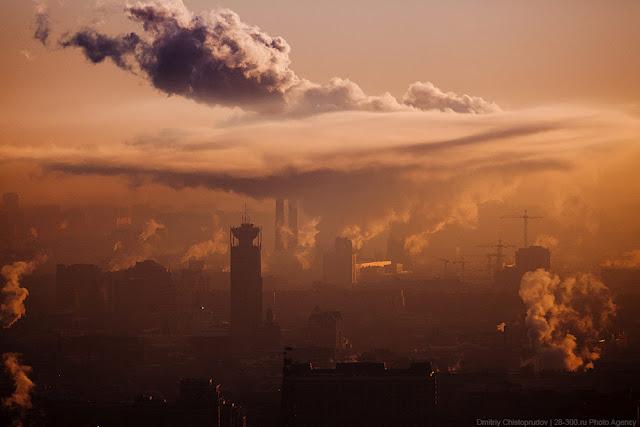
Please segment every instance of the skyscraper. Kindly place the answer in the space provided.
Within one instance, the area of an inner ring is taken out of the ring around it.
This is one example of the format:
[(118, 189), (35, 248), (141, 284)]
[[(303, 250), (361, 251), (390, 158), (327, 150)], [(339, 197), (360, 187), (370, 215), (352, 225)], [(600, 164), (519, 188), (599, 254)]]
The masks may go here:
[(298, 244), (298, 211), (297, 200), (286, 199), (276, 199), (275, 212), (275, 252), (294, 251)]
[(283, 229), (285, 224), (285, 214), (284, 199), (276, 199), (275, 216), (275, 248), (276, 252), (284, 251), (285, 246)]
[(255, 339), (262, 324), (262, 288), (261, 265), (261, 230), (244, 217), (242, 225), (231, 228), (230, 245), (230, 270), (231, 325), (231, 337), (235, 347), (241, 349), (248, 348)]
[(298, 212), (297, 201), (289, 199), (288, 202), (288, 224), (290, 232), (288, 246), (289, 251), (294, 251), (298, 244)]

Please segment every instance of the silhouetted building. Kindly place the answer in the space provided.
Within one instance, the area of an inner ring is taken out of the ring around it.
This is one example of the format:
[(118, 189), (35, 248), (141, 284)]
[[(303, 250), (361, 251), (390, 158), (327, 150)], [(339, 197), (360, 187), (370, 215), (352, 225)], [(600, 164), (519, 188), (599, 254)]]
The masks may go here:
[(298, 212), (297, 201), (288, 199), (288, 224), (290, 232), (288, 246), (288, 250), (292, 251), (296, 249), (298, 245)]
[[(292, 251), (298, 246), (298, 209), (296, 200), (292, 200), (276, 199), (275, 216), (275, 252)], [(285, 209), (288, 211), (285, 219)]]
[(431, 426), (436, 402), (436, 388), (435, 374), (429, 363), (412, 363), (410, 367), (405, 369), (387, 369), (383, 363), (372, 362), (338, 363), (334, 369), (314, 369), (310, 363), (293, 363), (286, 354), (283, 375), (281, 420), (283, 426)]
[(534, 271), (540, 268), (547, 270), (550, 270), (550, 252), (547, 248), (540, 246), (531, 246), (520, 248), (516, 251), (515, 258), (516, 269), (523, 274), (530, 271)]
[(338, 311), (321, 311), (317, 305), (309, 317), (307, 324), (307, 338), (311, 346), (322, 348), (331, 349), (334, 353), (335, 350), (344, 348), (346, 341), (343, 334), (342, 319), (342, 314)]
[(275, 214), (275, 251), (278, 252), (283, 251), (285, 247), (284, 237), (283, 234), (283, 230), (285, 223), (285, 212), (284, 199), (276, 199)]
[(525, 273), (534, 271), (540, 269), (550, 270), (550, 252), (547, 248), (539, 246), (531, 246), (518, 249), (515, 254), (515, 264), (506, 266), (502, 268), (495, 267), (494, 276), (494, 280), (496, 285), (500, 288), (506, 290), (518, 289), (522, 277)]
[(410, 256), (404, 245), (404, 239), (400, 238), (396, 236), (391, 232), (387, 241), (387, 256), (391, 263), (400, 266), (396, 269), (403, 270), (412, 270), (412, 261)]
[(240, 226), (231, 228), (230, 246), (230, 287), (231, 333), (234, 346), (245, 348), (252, 346), (262, 324), (262, 287), (261, 264), (261, 230), (252, 223), (244, 222)]
[(282, 340), (280, 326), (276, 321), (271, 308), (267, 308), (265, 316), (265, 321), (261, 328), (258, 343), (262, 350), (269, 351), (275, 351), (280, 352), (282, 347)]
[(356, 282), (356, 273), (355, 264), (356, 256), (354, 252), (351, 240), (345, 237), (336, 237), (334, 247), (334, 251), (325, 253), (323, 260), (323, 264), (324, 278), (325, 282), (338, 285), (350, 285)]
[(56, 268), (56, 303), (57, 309), (77, 317), (81, 317), (87, 319), (92, 326), (96, 326), (97, 322), (105, 318), (108, 302), (108, 293), (103, 274), (100, 268), (96, 265), (84, 264), (66, 265), (58, 264)]
[(119, 329), (128, 331), (155, 330), (166, 332), (176, 327), (175, 313), (177, 306), (175, 287), (171, 275), (168, 270), (153, 260), (145, 260), (126, 270), (109, 273), (110, 289), (110, 310), (114, 325)]

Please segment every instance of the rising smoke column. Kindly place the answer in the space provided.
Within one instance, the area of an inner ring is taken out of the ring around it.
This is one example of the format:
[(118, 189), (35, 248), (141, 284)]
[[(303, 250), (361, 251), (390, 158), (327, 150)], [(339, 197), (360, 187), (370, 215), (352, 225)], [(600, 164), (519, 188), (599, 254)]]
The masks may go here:
[(191, 245), (183, 256), (181, 260), (182, 263), (187, 263), (191, 260), (201, 260), (213, 254), (218, 254), (225, 255), (228, 251), (227, 232), (221, 227), (219, 217), (214, 215), (213, 222), (213, 232), (210, 239)]
[(21, 287), (20, 281), (23, 276), (31, 273), (36, 267), (39, 262), (35, 260), (27, 262), (21, 261), (6, 265), (2, 268), (1, 273), (5, 281), (5, 283), (0, 293), (1, 298), (0, 311), (0, 319), (3, 328), (9, 328), (24, 315), (26, 311), (24, 303), (30, 292), (25, 288)]
[(22, 365), (19, 360), (20, 355), (16, 353), (4, 353), (2, 357), (5, 370), (11, 377), (15, 386), (14, 394), (2, 400), (3, 406), (10, 408), (14, 407), (23, 410), (32, 408), (31, 393), (35, 386), (28, 375), (32, 370), (31, 366)]
[(141, 233), (140, 232), (139, 238), (142, 242), (146, 242), (157, 233), (157, 232), (166, 228), (165, 225), (159, 222), (152, 218), (146, 222), (145, 226)]
[(606, 260), (601, 264), (605, 267), (620, 268), (640, 268), (640, 249), (636, 249), (624, 253), (623, 256), (618, 259), (610, 259)]
[(178, 95), (211, 105), (238, 106), (251, 111), (304, 115), (326, 112), (351, 110), (388, 112), (421, 109), (451, 111), (466, 113), (485, 113), (499, 111), (497, 106), (478, 97), (443, 92), (431, 83), (417, 82), (411, 85), (401, 103), (389, 93), (377, 96), (368, 95), (355, 83), (347, 79), (335, 77), (325, 84), (319, 84), (300, 77), (290, 68), (290, 45), (281, 37), (271, 36), (255, 26), (243, 22), (236, 13), (228, 9), (218, 9), (206, 14), (192, 14), (181, 0), (156, 0), (131, 4), (125, 7), (126, 16), (132, 21), (141, 25), (144, 31), (110, 36), (88, 27), (65, 36), (60, 41), (60, 46), (80, 48), (91, 62), (100, 63), (109, 58), (123, 70), (146, 76), (154, 87), (170, 95)]
[[(167, 229), (165, 225), (153, 218), (145, 222), (144, 226), (138, 236), (137, 242), (131, 242), (126, 244), (120, 240), (115, 241), (113, 247), (113, 257), (108, 263), (108, 267), (110, 271), (118, 271), (132, 267), (138, 262), (152, 258), (157, 251), (160, 238), (160, 231)], [(133, 220), (129, 217), (119, 217), (116, 221), (116, 227), (130, 226)]]
[(611, 321), (616, 309), (608, 288), (600, 281), (590, 274), (579, 275), (561, 280), (559, 276), (540, 269), (526, 274), (522, 278), (519, 294), (527, 309), (526, 324), (534, 355), (530, 361), (539, 369), (575, 371), (593, 368), (593, 362), (600, 358), (601, 351), (599, 341)]

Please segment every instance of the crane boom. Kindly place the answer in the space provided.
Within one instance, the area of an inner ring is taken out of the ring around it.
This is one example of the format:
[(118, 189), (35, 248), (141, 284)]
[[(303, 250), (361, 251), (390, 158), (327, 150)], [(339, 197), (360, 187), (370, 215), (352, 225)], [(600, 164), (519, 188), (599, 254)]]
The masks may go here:
[(523, 215), (501, 216), (501, 219), (522, 219), (523, 223), (524, 247), (528, 247), (528, 221), (531, 219), (540, 219), (544, 217), (540, 216), (533, 216), (529, 215), (527, 210), (525, 209)]

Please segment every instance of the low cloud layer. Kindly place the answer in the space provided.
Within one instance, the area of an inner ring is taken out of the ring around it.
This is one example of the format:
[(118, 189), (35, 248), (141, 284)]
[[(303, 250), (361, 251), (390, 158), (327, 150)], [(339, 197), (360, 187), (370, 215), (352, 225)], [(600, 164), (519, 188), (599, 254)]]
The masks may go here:
[(595, 361), (599, 359), (606, 332), (616, 311), (608, 288), (592, 275), (579, 275), (562, 279), (556, 275), (540, 269), (534, 272), (526, 273), (522, 279), (519, 294), (527, 309), (526, 322), (529, 337), (535, 354), (530, 362), (539, 369), (575, 371), (593, 368)]
[[(146, 76), (154, 87), (167, 94), (181, 96), (212, 105), (237, 106), (247, 110), (273, 114), (304, 115), (337, 111), (368, 111), (389, 112), (419, 110), (451, 111), (461, 113), (489, 113), (499, 111), (498, 106), (479, 97), (444, 92), (429, 82), (414, 82), (400, 102), (389, 93), (368, 96), (354, 81), (337, 77), (324, 84), (312, 82), (299, 76), (291, 69), (290, 46), (282, 37), (269, 35), (256, 26), (244, 23), (236, 13), (228, 9), (218, 9), (209, 13), (195, 14), (188, 10), (181, 0), (157, 0), (128, 4), (125, 9), (126, 17), (142, 27), (143, 31), (117, 35), (108, 35), (89, 27), (64, 35), (60, 41), (61, 47), (78, 47), (91, 62), (100, 63), (108, 59), (123, 70)], [(38, 15), (38, 22), (43, 31), (37, 32), (36, 37), (44, 43), (48, 35), (48, 16), (44, 13)]]
[[(559, 245), (551, 250), (554, 268), (570, 265), (580, 272), (612, 256), (638, 247), (632, 238), (639, 230), (634, 212), (640, 207), (633, 195), (637, 190), (635, 172), (640, 150), (635, 142), (640, 134), (640, 121), (619, 111), (562, 107), (483, 115), (449, 114), (416, 111), (381, 114), (370, 112), (340, 112), (310, 116), (293, 121), (261, 121), (222, 127), (196, 127), (155, 134), (171, 136), (167, 144), (129, 143), (135, 134), (121, 142), (101, 146), (99, 151), (82, 146), (0, 146), (0, 156), (10, 165), (19, 162), (36, 163), (44, 173), (31, 177), (53, 195), (65, 189), (94, 182), (116, 186), (136, 198), (152, 189), (155, 196), (146, 199), (161, 204), (182, 199), (182, 195), (197, 192), (204, 198), (221, 201), (217, 209), (228, 210), (251, 198), (270, 212), (273, 198), (296, 198), (308, 218), (319, 218), (317, 246), (329, 249), (335, 236), (347, 233), (366, 252), (373, 245), (384, 255), (386, 237), (392, 228), (398, 243), (412, 257), (429, 263), (429, 254), (453, 252), (456, 246), (464, 246), (465, 257), (478, 252), (477, 246), (502, 238), (519, 243), (522, 229), (517, 223), (500, 224), (500, 216), (527, 209), (546, 218), (532, 224), (531, 236), (544, 234), (555, 237)], [(122, 244), (114, 254), (114, 269), (129, 265), (141, 256), (159, 256), (157, 250), (142, 250), (159, 243), (164, 234), (158, 233), (145, 244), (140, 239)], [(192, 250), (204, 253), (220, 246), (208, 240)], [(479, 254), (468, 261), (484, 269), (487, 260)], [(499, 229), (513, 232), (511, 236), (490, 234)], [(122, 218), (120, 227), (126, 227), (130, 220)], [(112, 246), (122, 238), (114, 237)]]

